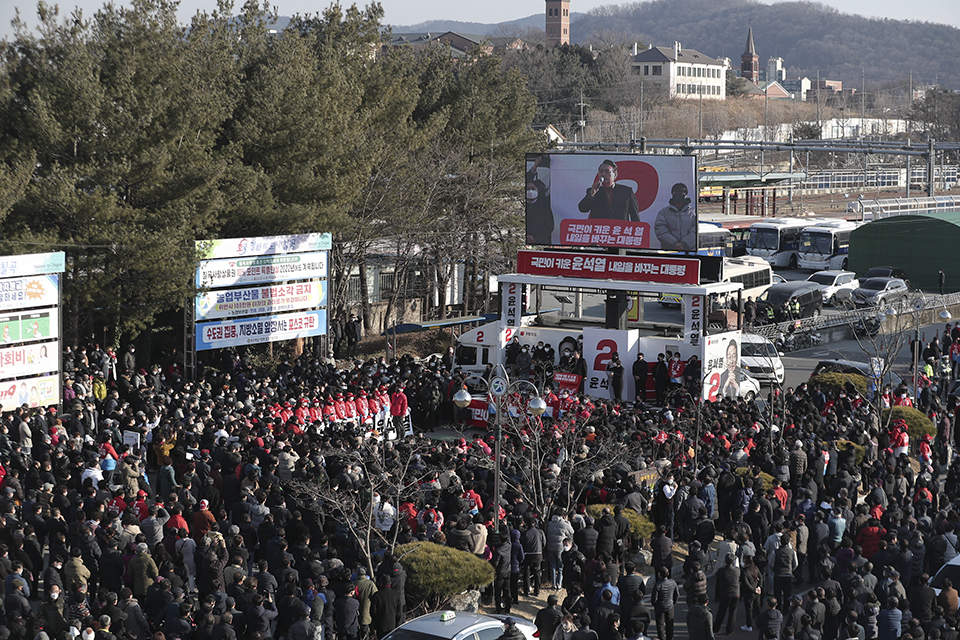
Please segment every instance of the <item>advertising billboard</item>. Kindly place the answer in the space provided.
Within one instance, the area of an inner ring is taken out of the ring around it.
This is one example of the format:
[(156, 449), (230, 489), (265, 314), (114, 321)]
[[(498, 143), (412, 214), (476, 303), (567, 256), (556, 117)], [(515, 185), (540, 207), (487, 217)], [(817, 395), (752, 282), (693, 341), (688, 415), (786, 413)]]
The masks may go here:
[(196, 281), (197, 286), (203, 288), (214, 288), (231, 287), (239, 285), (320, 278), (327, 278), (327, 253), (322, 251), (301, 254), (262, 256), (252, 256), (248, 258), (234, 258), (202, 261), (197, 272)]
[(739, 394), (740, 332), (736, 331), (704, 336), (703, 341), (704, 354), (703, 361), (704, 381), (702, 389), (704, 400), (714, 402), (723, 398), (736, 398)]
[(326, 309), (222, 322), (197, 324), (195, 349), (199, 351), (272, 342), (324, 335), (327, 328)]
[(525, 208), (527, 245), (593, 246), (690, 252), (697, 252), (697, 217), (696, 202), (698, 190), (696, 159), (692, 156), (578, 153), (574, 154), (528, 154), (526, 160)]
[(23, 405), (33, 408), (58, 404), (60, 397), (60, 376), (55, 374), (22, 379), (0, 382), (0, 410), (9, 411)]
[(0, 379), (5, 379), (58, 371), (60, 345), (58, 341), (39, 344), (30, 344), (0, 348)]
[(4, 278), (65, 272), (65, 252), (53, 252), (51, 253), (29, 254), (10, 256), (0, 256), (0, 278)]
[(54, 307), (43, 311), (14, 314), (5, 314), (0, 317), (0, 345), (11, 344), (23, 342), (35, 342), (51, 338), (58, 337), (58, 308)]
[(36, 307), (48, 307), (57, 305), (59, 301), (59, 275), (41, 275), (28, 277), (5, 279), (0, 280), (0, 311), (6, 311)]
[(290, 253), (324, 251), (332, 249), (332, 235), (328, 233), (311, 233), (294, 235), (225, 239), (196, 241), (197, 255), (204, 260), (223, 258), (285, 254)]
[(255, 315), (267, 315), (300, 310), (304, 310), (326, 305), (326, 289), (324, 281), (307, 281), (278, 285), (268, 285), (249, 288), (209, 291), (197, 296), (195, 300), (195, 316), (198, 321), (222, 318), (231, 318)]

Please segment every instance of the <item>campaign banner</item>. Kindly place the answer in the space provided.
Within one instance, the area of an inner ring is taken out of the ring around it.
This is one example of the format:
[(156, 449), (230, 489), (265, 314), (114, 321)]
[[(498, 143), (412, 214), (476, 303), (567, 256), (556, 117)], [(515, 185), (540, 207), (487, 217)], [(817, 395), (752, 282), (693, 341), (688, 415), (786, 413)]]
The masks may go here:
[(613, 400), (612, 377), (607, 371), (607, 365), (611, 361), (613, 354), (617, 353), (624, 367), (622, 399), (627, 402), (634, 398), (634, 382), (631, 368), (639, 347), (639, 331), (634, 329), (625, 331), (592, 327), (585, 327), (583, 331), (583, 355), (587, 364), (587, 374), (584, 383), (584, 393), (593, 397)]
[(211, 260), (201, 262), (196, 277), (196, 285), (200, 288), (215, 288), (230, 287), (245, 284), (254, 284), (276, 282), (288, 280), (306, 280), (327, 277), (327, 253), (322, 251), (312, 253)]
[(59, 366), (59, 359), (60, 345), (59, 341), (0, 348), (0, 379), (8, 379), (57, 371)]
[(703, 360), (704, 382), (702, 389), (703, 399), (707, 401), (714, 402), (725, 397), (730, 398), (737, 398), (740, 392), (739, 375), (740, 353), (740, 331), (735, 331), (705, 336), (703, 340)]
[(526, 154), (526, 242), (534, 245), (593, 246), (697, 252), (697, 201), (698, 185), (695, 157), (691, 156), (579, 153)]
[(0, 382), (0, 410), (9, 411), (21, 406), (26, 405), (31, 408), (60, 404), (60, 378), (57, 374)]
[(250, 256), (276, 255), (292, 253), (300, 253), (332, 250), (332, 235), (328, 232), (279, 236), (196, 241), (196, 251), (201, 260)]
[(16, 277), (57, 273), (65, 272), (65, 252), (53, 252), (51, 253), (28, 254), (13, 256), (0, 256), (0, 278)]
[(577, 374), (567, 372), (555, 371), (553, 376), (553, 380), (556, 387), (557, 392), (565, 390), (573, 393), (577, 393), (582, 377)]
[(0, 345), (24, 342), (35, 342), (58, 337), (58, 309), (54, 308), (48, 310), (15, 314), (7, 314), (0, 316)]
[(295, 313), (216, 323), (203, 323), (197, 325), (195, 343), (197, 351), (280, 341), (326, 334), (327, 322), (326, 309), (306, 312)]
[(524, 294), (523, 284), (508, 282), (501, 284), (501, 297), (500, 348), (503, 349), (516, 334), (516, 330), (520, 327), (524, 304), (523, 300)]
[(312, 309), (326, 304), (326, 288), (323, 281), (308, 281), (288, 284), (270, 285), (239, 289), (214, 290), (199, 294), (195, 300), (195, 316), (198, 321), (220, 318), (230, 318), (255, 315), (267, 315), (293, 311)]
[(692, 347), (699, 347), (703, 339), (704, 329), (706, 327), (705, 296), (699, 295), (684, 295), (684, 313), (685, 319), (684, 338), (684, 342)]
[(468, 408), (469, 414), (465, 421), (472, 428), (486, 429), (488, 425), (489, 407), (488, 401), (484, 398), (481, 399), (473, 398)]
[(59, 275), (42, 275), (20, 278), (0, 279), (0, 311), (7, 311), (35, 307), (49, 307), (59, 305)]
[(552, 252), (520, 250), (518, 254), (517, 272), (525, 274), (551, 276), (574, 277), (592, 279), (606, 279), (673, 284), (698, 284), (700, 277), (699, 271), (700, 261), (696, 259), (652, 256), (627, 256), (597, 255), (567, 252)]

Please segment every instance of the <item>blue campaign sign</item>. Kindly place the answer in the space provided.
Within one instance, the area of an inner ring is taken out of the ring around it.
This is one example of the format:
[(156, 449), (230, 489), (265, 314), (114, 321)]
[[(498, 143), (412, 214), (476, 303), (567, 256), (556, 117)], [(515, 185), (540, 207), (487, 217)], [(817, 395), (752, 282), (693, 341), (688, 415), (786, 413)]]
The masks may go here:
[(235, 346), (242, 346), (324, 335), (327, 329), (326, 309), (309, 311), (222, 322), (200, 323), (196, 327), (195, 346), (197, 351), (225, 348)]

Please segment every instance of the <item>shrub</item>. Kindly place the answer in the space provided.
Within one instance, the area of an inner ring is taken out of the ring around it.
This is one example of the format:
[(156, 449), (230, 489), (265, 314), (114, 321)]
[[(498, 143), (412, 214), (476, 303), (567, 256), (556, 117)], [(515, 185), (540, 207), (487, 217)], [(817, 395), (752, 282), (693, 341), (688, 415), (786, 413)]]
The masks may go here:
[(847, 440), (837, 440), (836, 444), (838, 451), (845, 449), (849, 445), (853, 446), (855, 453), (855, 461), (857, 465), (861, 465), (864, 459), (866, 451), (865, 447), (863, 446)]
[[(631, 536), (633, 540), (638, 542), (643, 539), (651, 537), (655, 531), (655, 526), (648, 516), (638, 514), (631, 509), (624, 509), (622, 513), (626, 517), (630, 524), (631, 530)], [(599, 521), (604, 507), (609, 507), (613, 512), (615, 505), (593, 504), (587, 506), (587, 513)]]
[(866, 377), (860, 374), (851, 374), (832, 372), (825, 372), (810, 377), (809, 384), (817, 383), (826, 395), (830, 395), (831, 391), (836, 396), (840, 391), (845, 389), (847, 382), (852, 383), (862, 396), (866, 396), (868, 388), (868, 381)]
[(438, 544), (427, 542), (414, 542), (396, 547), (395, 553), (408, 575), (407, 590), (414, 599), (427, 600), (439, 603), (470, 588), (484, 587), (493, 583), (494, 571), (492, 565), (469, 553)]
[[(762, 482), (762, 489), (765, 491), (773, 487), (774, 477), (767, 473), (760, 471), (759, 476)], [(753, 478), (752, 470), (753, 471), (752, 467), (739, 467), (734, 471), (740, 476), (745, 479)]]
[(881, 424), (888, 425), (902, 418), (907, 424), (911, 447), (915, 446), (921, 440), (924, 435), (928, 435), (935, 436), (937, 431), (935, 425), (921, 412), (915, 408), (899, 406), (883, 410)]

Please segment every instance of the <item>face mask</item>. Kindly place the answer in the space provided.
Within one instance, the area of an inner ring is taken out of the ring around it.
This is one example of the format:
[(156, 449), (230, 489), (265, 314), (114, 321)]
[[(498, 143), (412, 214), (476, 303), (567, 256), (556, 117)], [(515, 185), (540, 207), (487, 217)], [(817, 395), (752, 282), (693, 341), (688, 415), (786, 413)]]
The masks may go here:
[(51, 600), (57, 600), (59, 597), (59, 592), (55, 592), (50, 594)]
[(538, 192), (535, 190), (527, 190), (526, 193), (526, 198), (529, 200), (534, 200), (538, 197)]

